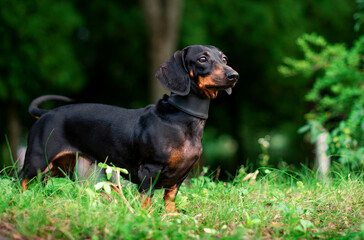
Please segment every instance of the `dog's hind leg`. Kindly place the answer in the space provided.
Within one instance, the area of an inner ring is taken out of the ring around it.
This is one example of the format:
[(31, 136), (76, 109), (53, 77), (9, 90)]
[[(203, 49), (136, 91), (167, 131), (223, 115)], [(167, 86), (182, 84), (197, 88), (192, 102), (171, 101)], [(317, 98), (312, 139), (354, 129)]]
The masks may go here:
[(29, 181), (38, 175), (38, 172), (42, 172), (46, 171), (47, 167), (47, 163), (44, 161), (37, 160), (42, 158), (37, 158), (33, 157), (30, 159), (26, 157), (25, 159), (25, 163), (22, 169), (18, 172), (18, 176), (20, 181), (20, 184), (23, 189), (23, 190), (27, 190)]
[(64, 177), (73, 171), (74, 167), (76, 163), (76, 158), (75, 153), (68, 151), (63, 151), (58, 154), (54, 157), (48, 162), (44, 155), (42, 154), (27, 153), (24, 164), (23, 169), (19, 172), (19, 176), (22, 188), (27, 191), (27, 187), (30, 180), (38, 175), (40, 171), (44, 183), (45, 185), (49, 177)]

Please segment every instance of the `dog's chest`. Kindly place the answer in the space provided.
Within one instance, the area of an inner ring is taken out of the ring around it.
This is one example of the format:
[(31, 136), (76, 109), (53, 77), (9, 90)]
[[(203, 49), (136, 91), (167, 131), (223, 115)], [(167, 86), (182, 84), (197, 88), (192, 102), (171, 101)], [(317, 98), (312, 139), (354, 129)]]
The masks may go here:
[(189, 139), (187, 139), (178, 146), (174, 147), (170, 147), (169, 152), (168, 167), (171, 169), (189, 169), (200, 157), (202, 153), (202, 148), (201, 141), (193, 141)]

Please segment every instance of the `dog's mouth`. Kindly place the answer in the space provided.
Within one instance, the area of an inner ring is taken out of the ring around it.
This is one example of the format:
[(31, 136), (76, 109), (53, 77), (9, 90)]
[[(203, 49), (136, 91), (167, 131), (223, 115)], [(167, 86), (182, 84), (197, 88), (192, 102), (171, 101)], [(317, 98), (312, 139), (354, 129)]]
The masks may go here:
[(226, 91), (229, 96), (232, 92), (232, 88), (235, 86), (236, 82), (235, 82), (231, 84), (221, 85), (205, 85), (206, 90), (207, 89), (219, 91), (224, 90)]
[(213, 89), (217, 90), (221, 91), (219, 90), (224, 90), (230, 88), (231, 88), (235, 85), (233, 84), (229, 84), (227, 85), (205, 85), (205, 88), (208, 89)]

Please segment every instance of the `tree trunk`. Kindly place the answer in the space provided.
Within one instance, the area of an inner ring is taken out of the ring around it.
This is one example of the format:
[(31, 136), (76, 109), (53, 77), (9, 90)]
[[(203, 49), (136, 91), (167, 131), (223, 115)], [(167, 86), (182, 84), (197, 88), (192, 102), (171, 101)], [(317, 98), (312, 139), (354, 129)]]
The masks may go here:
[[(7, 125), (8, 137), (10, 148), (12, 153), (12, 157), (15, 163), (17, 160), (17, 151), (19, 146), (21, 134), (21, 125), (17, 110), (16, 104), (12, 103), (9, 106), (7, 114)], [(10, 162), (6, 163), (4, 164), (9, 164)]]
[(328, 133), (325, 131), (319, 135), (317, 139), (316, 146), (316, 160), (319, 173), (323, 176), (326, 176), (329, 170), (330, 164), (330, 160), (327, 154), (328, 146), (327, 141)]
[(160, 65), (163, 62), (169, 57), (170, 57), (175, 50), (178, 42), (178, 37), (180, 18), (182, 7), (182, 0), (142, 0), (142, 4), (144, 9), (150, 37), (149, 55), (150, 55), (149, 83), (150, 95), (150, 99), (153, 103), (162, 96), (166, 92), (157, 81), (154, 76)]

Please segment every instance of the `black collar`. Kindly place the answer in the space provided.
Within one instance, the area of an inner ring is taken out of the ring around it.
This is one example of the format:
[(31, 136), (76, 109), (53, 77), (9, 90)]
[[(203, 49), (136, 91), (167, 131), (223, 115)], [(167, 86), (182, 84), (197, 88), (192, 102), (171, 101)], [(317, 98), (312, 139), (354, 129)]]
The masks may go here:
[(185, 96), (181, 96), (174, 93), (171, 93), (171, 94), (168, 99), (168, 103), (169, 103), (178, 109), (192, 116), (202, 119), (206, 120), (208, 117), (208, 113), (209, 109), (210, 99), (205, 99), (191, 93)]

